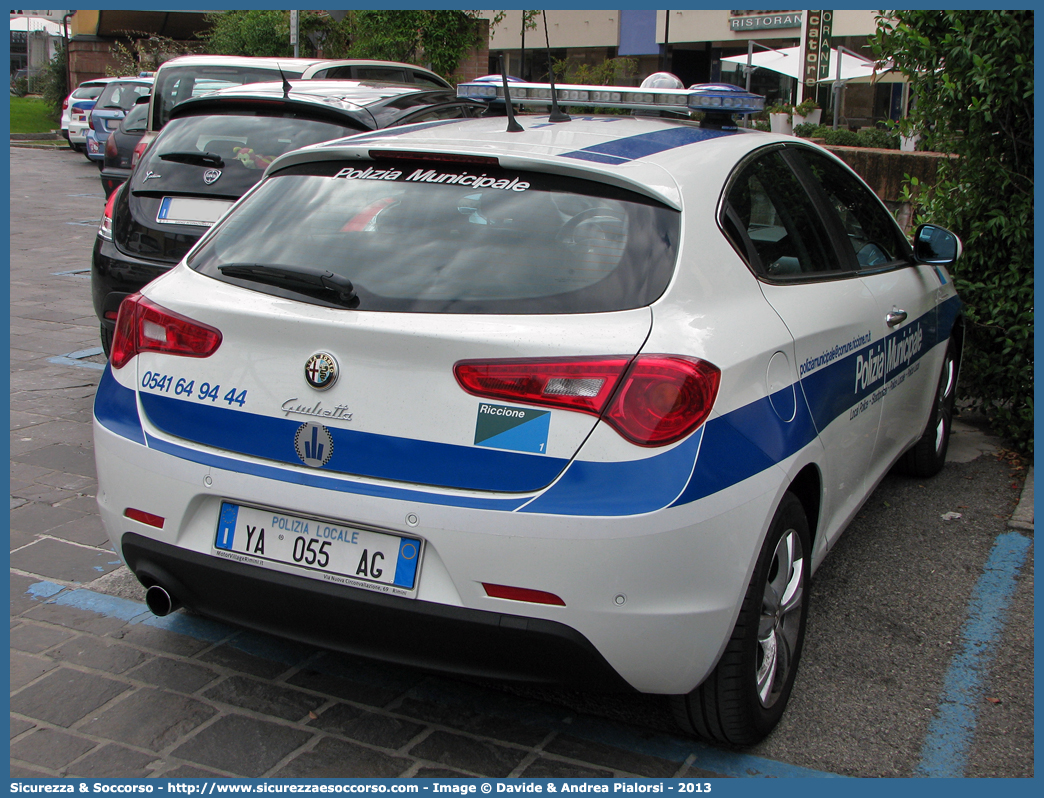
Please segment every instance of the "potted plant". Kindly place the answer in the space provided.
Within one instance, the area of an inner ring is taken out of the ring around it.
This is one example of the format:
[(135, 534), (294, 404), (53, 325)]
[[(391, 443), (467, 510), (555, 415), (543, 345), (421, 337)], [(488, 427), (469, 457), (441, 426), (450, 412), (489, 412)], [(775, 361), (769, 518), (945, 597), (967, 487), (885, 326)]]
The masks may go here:
[(766, 110), (769, 115), (770, 127), (771, 132), (792, 135), (792, 115), (793, 107), (788, 103), (778, 103), (769, 106)]
[(820, 107), (814, 99), (808, 98), (793, 108), (792, 115), (794, 127), (800, 124), (809, 123), (815, 125), (820, 123), (822, 111)]

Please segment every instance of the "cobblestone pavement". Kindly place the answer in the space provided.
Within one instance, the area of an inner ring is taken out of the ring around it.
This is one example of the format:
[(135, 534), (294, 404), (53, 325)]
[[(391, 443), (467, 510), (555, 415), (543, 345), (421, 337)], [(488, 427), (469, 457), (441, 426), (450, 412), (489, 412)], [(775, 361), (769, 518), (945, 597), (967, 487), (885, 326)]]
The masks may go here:
[[(329, 776), (509, 777), (912, 775), (942, 688), (943, 675), (958, 641), (965, 606), (994, 539), (1005, 530), (1022, 482), (1007, 462), (989, 454), (998, 443), (968, 427), (956, 439), (968, 462), (956, 462), (927, 484), (888, 478), (820, 571), (813, 586), (809, 637), (793, 703), (778, 732), (750, 752), (720, 751), (674, 735), (665, 702), (657, 697), (596, 695), (453, 679), (332, 653), (232, 628), (182, 611), (161, 619), (146, 612), (140, 589), (110, 548), (95, 508), (96, 483), (91, 442), (91, 402), (102, 368), (86, 270), (103, 201), (97, 170), (73, 152), (11, 149), (11, 775), (120, 777)], [(983, 704), (966, 762), (969, 775), (1033, 775), (1032, 554), (1020, 574), (998, 655), (983, 683), (991, 701)], [(948, 509), (963, 513), (957, 522), (939, 520)]]

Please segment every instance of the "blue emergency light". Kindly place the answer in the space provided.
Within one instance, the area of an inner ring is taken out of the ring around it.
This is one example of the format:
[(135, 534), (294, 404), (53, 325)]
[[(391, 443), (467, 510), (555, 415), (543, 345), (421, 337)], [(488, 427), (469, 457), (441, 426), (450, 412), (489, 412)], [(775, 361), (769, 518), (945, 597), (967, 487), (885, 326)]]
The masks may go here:
[[(554, 84), (559, 104), (582, 107), (615, 108), (633, 110), (683, 112), (702, 112), (706, 114), (752, 114), (764, 110), (765, 98), (728, 84), (698, 84), (686, 89), (664, 89), (648, 90), (632, 87)], [(510, 82), (509, 93), (513, 104), (546, 106), (551, 100), (551, 83)], [(504, 101), (504, 87), (488, 81), (473, 81), (457, 85), (458, 97), (495, 103)]]

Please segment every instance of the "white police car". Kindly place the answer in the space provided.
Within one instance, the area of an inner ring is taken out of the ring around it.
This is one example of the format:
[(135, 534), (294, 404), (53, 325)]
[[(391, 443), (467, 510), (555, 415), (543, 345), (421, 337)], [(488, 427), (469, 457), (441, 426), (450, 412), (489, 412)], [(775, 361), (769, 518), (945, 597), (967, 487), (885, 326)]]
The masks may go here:
[[(350, 652), (447, 671), (671, 694), (682, 726), (712, 740), (749, 743), (767, 734), (782, 715), (800, 658), (810, 575), (880, 479), (897, 462), (920, 476), (936, 472), (945, 459), (963, 328), (959, 301), (946, 269), (960, 254), (958, 239), (940, 228), (922, 227), (910, 246), (881, 202), (834, 156), (797, 138), (734, 129), (724, 111), (749, 111), (754, 98), (726, 87), (665, 90), (563, 86), (564, 104), (645, 108), (642, 116), (521, 117), (521, 132), (507, 132), (505, 118), (436, 121), (355, 136), (286, 154), (175, 268), (124, 302), (94, 412), (100, 507), (113, 544), (146, 587), (149, 606), (161, 615), (183, 604), (216, 618)], [(547, 87), (512, 83), (512, 97), (547, 104)], [(461, 96), (502, 97), (503, 88), (481, 83), (460, 86)], [(655, 117), (660, 112), (704, 111), (704, 123)]]

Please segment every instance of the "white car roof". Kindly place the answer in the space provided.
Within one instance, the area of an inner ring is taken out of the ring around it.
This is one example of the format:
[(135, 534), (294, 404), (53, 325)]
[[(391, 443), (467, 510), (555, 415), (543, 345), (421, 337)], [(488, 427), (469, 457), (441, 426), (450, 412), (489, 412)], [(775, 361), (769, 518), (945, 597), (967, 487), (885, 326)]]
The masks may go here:
[(429, 69), (418, 65), (391, 61), (354, 59), (327, 59), (315, 63), (309, 66), (303, 74), (303, 79), (308, 79), (314, 73), (324, 69), (346, 66), (379, 67), (393, 67), (414, 70), (433, 76), (440, 81), (445, 80)]
[(192, 54), (177, 57), (168, 61), (161, 65), (160, 69), (167, 66), (194, 66), (199, 65), (256, 67), (276, 69), (281, 65), (285, 67), (290, 66), (303, 69), (320, 62), (319, 59), (288, 57), (284, 58), (219, 55)]
[[(550, 124), (546, 116), (516, 116), (524, 131), (507, 133), (505, 117), (423, 123), (365, 133), (308, 147), (279, 157), (268, 170), (310, 161), (368, 158), (371, 151), (379, 149), (398, 151), (435, 151), (454, 154), (498, 157), (501, 166), (579, 176), (636, 191), (680, 210), (684, 192), (721, 184), (746, 153), (777, 141), (795, 142), (793, 137), (743, 130), (726, 131), (703, 129), (697, 123), (642, 116), (578, 117), (569, 122)], [(687, 175), (694, 175), (694, 181), (685, 181)]]
[[(287, 96), (289, 100), (338, 109), (344, 111), (357, 111), (385, 100), (404, 95), (429, 94), (435, 92), (447, 93), (453, 102), (458, 100), (451, 89), (413, 84), (405, 84), (376, 81), (341, 80), (291, 80), (291, 91)], [(207, 93), (183, 102), (176, 106), (175, 117), (189, 113), (188, 108), (205, 108), (214, 100), (231, 99), (247, 99), (284, 98), (283, 81), (267, 81), (230, 87)]]
[[(348, 80), (315, 80), (295, 79), (287, 81), (291, 85), (290, 96), (295, 97), (329, 100), (346, 100), (355, 105), (361, 105), (401, 95), (433, 92), (436, 91), (449, 92), (453, 90), (420, 85), (378, 81)], [(283, 96), (283, 81), (266, 81), (225, 88), (211, 93), (208, 97), (245, 96), (254, 97)]]

